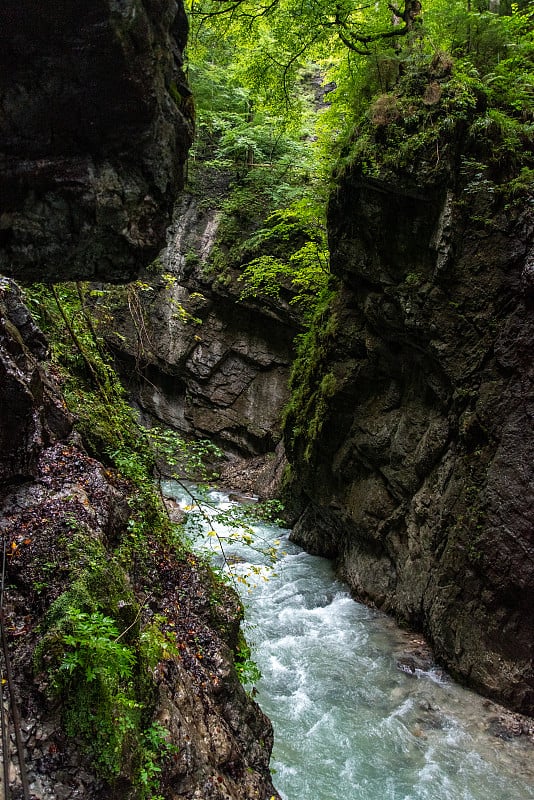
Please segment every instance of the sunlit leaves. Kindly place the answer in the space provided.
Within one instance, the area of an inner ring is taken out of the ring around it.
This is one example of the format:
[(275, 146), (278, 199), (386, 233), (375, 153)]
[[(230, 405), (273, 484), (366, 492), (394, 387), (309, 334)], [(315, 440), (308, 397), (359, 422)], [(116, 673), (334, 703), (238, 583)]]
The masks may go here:
[(260, 533), (259, 526), (268, 523), (283, 524), (279, 517), (283, 509), (282, 504), (276, 500), (242, 504), (237, 502), (220, 504), (212, 500), (207, 487), (191, 486), (186, 489), (191, 501), (183, 509), (188, 512), (186, 529), (195, 547), (218, 559), (224, 570), (221, 576), (235, 585), (240, 584), (248, 588), (255, 579), (266, 579), (277, 559), (280, 540), (271, 541)]
[(287, 209), (276, 211), (266, 219), (264, 225), (248, 240), (247, 245), (250, 251), (258, 250), (262, 253), (245, 264), (240, 280), (244, 284), (241, 299), (254, 296), (279, 298), (284, 291), (290, 294), (289, 304), (296, 305), (305, 317), (312, 312), (318, 298), (328, 285), (329, 268), (324, 222), (322, 225), (317, 207), (301, 198)]

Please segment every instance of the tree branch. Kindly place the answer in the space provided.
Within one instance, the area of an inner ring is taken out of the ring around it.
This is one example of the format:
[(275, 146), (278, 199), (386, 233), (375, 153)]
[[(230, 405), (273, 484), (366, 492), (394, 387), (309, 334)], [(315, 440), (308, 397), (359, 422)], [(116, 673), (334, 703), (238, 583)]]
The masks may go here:
[[(341, 18), (339, 6), (336, 9), (333, 25), (338, 28), (337, 33), (343, 44), (352, 51), (360, 55), (371, 55), (373, 51), (368, 47), (371, 43), (407, 35), (413, 28), (414, 23), (421, 12), (422, 8), (420, 0), (405, 0), (403, 11), (389, 1), (387, 6), (397, 20), (404, 22), (404, 28), (396, 25), (389, 29), (372, 34), (357, 33), (346, 20)], [(362, 10), (370, 6), (362, 6), (358, 10)]]

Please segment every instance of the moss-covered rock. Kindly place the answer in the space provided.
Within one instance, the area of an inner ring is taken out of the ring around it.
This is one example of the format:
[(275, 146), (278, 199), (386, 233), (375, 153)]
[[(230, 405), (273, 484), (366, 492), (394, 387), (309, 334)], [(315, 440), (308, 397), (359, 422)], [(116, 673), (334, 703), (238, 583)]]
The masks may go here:
[[(272, 741), (271, 725), (240, 684), (234, 662), (238, 647), (242, 606), (234, 592), (218, 583), (211, 570), (188, 551), (164, 515), (162, 504), (147, 478), (139, 479), (139, 464), (131, 452), (137, 486), (87, 454), (78, 435), (71, 432), (72, 419), (65, 408), (57, 383), (40, 359), (45, 352), (42, 336), (30, 325), (14, 288), (0, 344), (0, 363), (6, 363), (20, 390), (31, 399), (31, 411), (20, 418), (45, 434), (33, 441), (30, 461), (6, 459), (0, 494), (3, 512), (0, 527), (8, 551), (3, 612), (26, 746), (29, 783), (46, 800), (76, 792), (79, 797), (126, 797), (137, 800), (153, 797), (208, 797), (241, 800), (277, 796), (271, 782), (268, 763)], [(51, 408), (65, 415), (64, 424), (39, 428)], [(9, 435), (22, 442), (17, 417), (3, 423), (16, 427)], [(14, 764), (12, 791), (18, 791), (20, 772)]]
[[(532, 272), (533, 252), (532, 186), (523, 181), (515, 202), (510, 203), (510, 187), (532, 168), (528, 125), (513, 117), (510, 124), (486, 109), (483, 86), (451, 77), (450, 69), (422, 77), (417, 86), (402, 81), (396, 94), (377, 102), (356, 132), (339, 170), (329, 209), (330, 263), (341, 284), (329, 312), (337, 321), (333, 337), (317, 335), (302, 363), (318, 363), (316, 370), (295, 375), (291, 411), (286, 420), (285, 438), (292, 469), (286, 492), (298, 518), (294, 536), (304, 546), (337, 559), (339, 571), (359, 597), (396, 615), (401, 621), (425, 631), (437, 656), (459, 679), (523, 712), (534, 714), (533, 631), (529, 609), (534, 596), (532, 494), (534, 442), (531, 429)], [(527, 148), (512, 154), (512, 133), (523, 138)], [(321, 426), (301, 423), (321, 409)], [(321, 388), (326, 378), (332, 390), (323, 405)]]

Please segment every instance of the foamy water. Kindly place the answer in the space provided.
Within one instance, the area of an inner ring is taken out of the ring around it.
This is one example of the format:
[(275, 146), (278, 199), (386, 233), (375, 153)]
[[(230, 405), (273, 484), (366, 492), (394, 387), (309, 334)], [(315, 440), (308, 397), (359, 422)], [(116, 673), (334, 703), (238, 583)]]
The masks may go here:
[[(396, 655), (409, 641), (409, 634), (399, 630), (389, 618), (352, 600), (346, 587), (335, 578), (329, 561), (308, 555), (288, 541), (288, 532), (269, 525), (257, 527), (258, 534), (270, 541), (281, 540), (274, 572), (266, 581), (266, 560), (252, 550), (234, 543), (225, 545), (225, 552), (244, 560), (232, 567), (244, 576), (252, 564), (262, 567), (262, 574), (251, 579), (255, 586), (241, 588), (246, 607), (246, 634), (262, 674), (255, 698), (272, 721), (276, 737), (272, 761), (274, 783), (284, 800), (525, 800), (534, 799), (534, 747), (523, 737), (508, 741), (492, 735), (489, 729), (499, 709), (451, 681), (438, 669), (407, 674), (396, 667)], [(186, 506), (189, 500), (182, 491), (166, 483), (165, 490)], [(227, 496), (212, 492), (209, 503), (217, 507), (228, 507)], [(199, 545), (217, 548), (217, 540), (212, 538)]]

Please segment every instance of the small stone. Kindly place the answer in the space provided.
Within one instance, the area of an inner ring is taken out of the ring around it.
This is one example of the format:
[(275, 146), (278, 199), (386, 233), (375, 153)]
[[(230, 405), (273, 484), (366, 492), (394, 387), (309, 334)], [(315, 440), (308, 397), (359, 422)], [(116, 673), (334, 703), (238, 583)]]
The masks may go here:
[(41, 798), (45, 798), (47, 795), (46, 789), (40, 777), (36, 777), (34, 781), (29, 784), (30, 791), (32, 795), (33, 795), (41, 800)]

